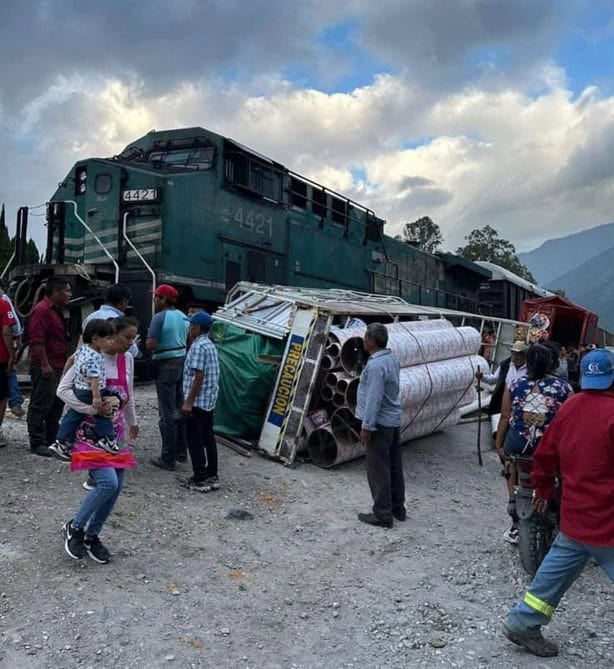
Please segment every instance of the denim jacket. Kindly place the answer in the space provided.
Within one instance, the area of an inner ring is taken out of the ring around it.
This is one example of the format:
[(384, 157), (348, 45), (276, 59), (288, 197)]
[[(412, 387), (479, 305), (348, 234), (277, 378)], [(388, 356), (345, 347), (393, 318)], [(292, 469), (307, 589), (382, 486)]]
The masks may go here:
[(401, 419), (401, 412), (399, 400), (399, 381), (400, 367), (397, 359), (389, 349), (381, 349), (371, 355), (361, 375), (357, 393), (357, 400), (356, 417), (362, 421), (362, 430), (374, 431), (380, 427), (395, 428), (400, 427)]

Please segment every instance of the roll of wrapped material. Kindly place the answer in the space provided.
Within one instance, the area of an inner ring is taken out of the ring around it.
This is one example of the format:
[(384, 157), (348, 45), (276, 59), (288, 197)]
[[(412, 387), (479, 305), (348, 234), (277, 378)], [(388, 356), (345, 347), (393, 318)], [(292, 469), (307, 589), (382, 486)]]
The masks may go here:
[[(419, 406), (433, 398), (443, 394), (461, 393), (461, 395), (473, 388), (475, 376), (478, 364), (483, 370), (486, 361), (478, 355), (455, 358), (411, 367), (401, 368), (400, 373), (400, 387), (399, 400), (403, 413), (411, 406)], [(346, 393), (347, 405), (355, 412), (356, 402), (359, 379), (355, 378), (349, 383)]]
[[(410, 321), (401, 321), (394, 323), (384, 324), (389, 332), (417, 331), (451, 329), (455, 326), (448, 320), (438, 318), (438, 319)], [(333, 325), (329, 333), (328, 340), (329, 345), (337, 343), (342, 344), (349, 339), (353, 337), (363, 337), (367, 327), (359, 326), (361, 327), (340, 328)]]
[[(461, 356), (476, 355), (481, 345), (481, 338), (479, 332), (471, 327), (465, 327), (415, 331), (407, 329), (396, 328), (389, 330), (388, 347), (397, 358), (402, 368)], [(341, 365), (347, 373), (356, 375), (360, 373), (366, 363), (367, 357), (362, 344), (362, 338), (352, 337), (343, 342), (341, 349)]]
[(446, 415), (433, 415), (425, 420), (413, 422), (408, 425), (402, 425), (400, 431), (400, 441), (402, 443), (428, 435), (437, 431), (444, 430), (457, 424), (460, 419), (460, 410), (456, 410)]

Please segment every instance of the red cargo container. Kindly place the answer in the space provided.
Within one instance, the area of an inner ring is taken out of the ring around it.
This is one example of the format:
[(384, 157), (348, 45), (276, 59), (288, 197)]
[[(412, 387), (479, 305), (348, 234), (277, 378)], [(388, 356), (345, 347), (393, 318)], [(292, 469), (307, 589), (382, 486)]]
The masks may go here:
[(556, 296), (531, 299), (525, 300), (522, 305), (520, 320), (531, 324), (530, 339), (536, 341), (543, 337), (553, 340), (562, 345), (572, 343), (577, 345), (583, 343), (597, 343), (598, 323), (598, 316), (582, 306), (576, 304), (565, 298)]

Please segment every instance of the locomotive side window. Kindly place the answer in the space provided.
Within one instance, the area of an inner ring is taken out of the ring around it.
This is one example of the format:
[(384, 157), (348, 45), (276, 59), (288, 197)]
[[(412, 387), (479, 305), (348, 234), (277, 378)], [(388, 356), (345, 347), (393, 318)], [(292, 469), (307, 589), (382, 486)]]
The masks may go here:
[(290, 180), (290, 205), (303, 209), (307, 209), (307, 183), (292, 177)]
[(149, 161), (153, 164), (173, 168), (178, 168), (200, 170), (209, 169), (212, 167), (214, 155), (215, 147), (199, 147), (199, 148), (162, 151), (152, 151), (149, 155)]
[(100, 174), (96, 176), (94, 187), (96, 194), (106, 194), (110, 192), (112, 188), (112, 179), (111, 175), (107, 174)]
[(312, 211), (316, 216), (325, 217), (327, 213), (327, 197), (325, 191), (317, 189), (314, 187), (312, 187)]
[(335, 197), (331, 197), (331, 202), (332, 206), (331, 217), (333, 222), (341, 224), (346, 224), (346, 204), (344, 200)]
[(272, 163), (257, 156), (252, 155), (230, 145), (225, 151), (224, 166), (224, 172), (226, 183), (243, 188), (255, 194), (276, 202), (281, 202), (282, 175), (280, 170)]

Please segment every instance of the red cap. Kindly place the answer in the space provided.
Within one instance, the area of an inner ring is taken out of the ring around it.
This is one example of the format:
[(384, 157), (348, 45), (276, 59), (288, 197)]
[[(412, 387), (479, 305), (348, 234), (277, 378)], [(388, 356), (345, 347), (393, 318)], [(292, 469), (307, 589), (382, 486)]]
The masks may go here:
[(178, 298), (178, 292), (173, 286), (166, 284), (160, 284), (153, 292), (157, 296), (166, 298), (175, 302)]

